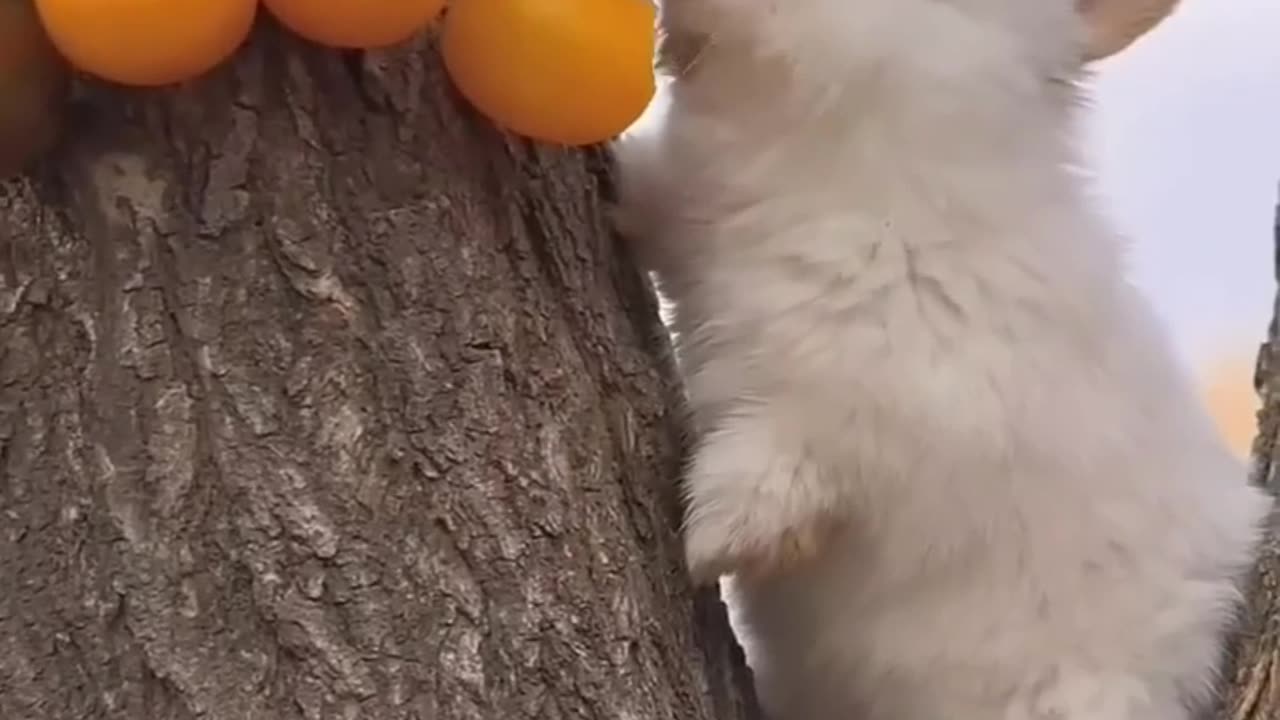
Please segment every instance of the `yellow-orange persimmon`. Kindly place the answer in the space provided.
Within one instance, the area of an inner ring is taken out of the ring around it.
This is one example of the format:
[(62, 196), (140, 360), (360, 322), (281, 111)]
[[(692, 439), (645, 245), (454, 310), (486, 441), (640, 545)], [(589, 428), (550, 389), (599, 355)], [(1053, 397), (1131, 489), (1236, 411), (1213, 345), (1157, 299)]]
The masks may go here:
[(393, 45), (406, 40), (429, 25), (443, 9), (446, 0), (264, 0), (265, 6), (283, 25), (304, 38), (326, 46), (344, 48), (375, 48)]
[(1246, 355), (1242, 354), (1212, 364), (1203, 369), (1200, 380), (1202, 392), (1212, 415), (1227, 443), (1242, 458), (1248, 458), (1257, 428), (1256, 414), (1259, 406), (1259, 399), (1253, 388), (1254, 362)]
[(35, 0), (39, 15), (54, 45), (75, 66), (87, 73), (117, 83), (139, 86), (157, 86), (184, 81), (203, 74), (231, 56), (247, 37), (256, 14), (257, 0)]
[(451, 0), (442, 33), (442, 54), (448, 72), (461, 94), (481, 112), (508, 130), (540, 141), (569, 145), (584, 145), (604, 141), (626, 129), (643, 112), (655, 91), (653, 65), (655, 8), (651, 0)]

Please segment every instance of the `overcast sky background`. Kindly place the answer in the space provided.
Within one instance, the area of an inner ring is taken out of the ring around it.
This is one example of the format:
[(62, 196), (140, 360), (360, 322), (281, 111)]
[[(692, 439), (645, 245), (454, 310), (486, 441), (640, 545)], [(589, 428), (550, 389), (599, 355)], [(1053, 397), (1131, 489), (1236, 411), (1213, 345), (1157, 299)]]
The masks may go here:
[(1275, 291), (1271, 229), (1280, 177), (1280, 0), (1185, 0), (1175, 15), (1129, 50), (1099, 65), (1088, 137), (1089, 149), (1113, 218), (1134, 240), (1133, 277), (1161, 310), (1187, 360), (1198, 367), (1225, 357), (1252, 356), (1265, 334)]

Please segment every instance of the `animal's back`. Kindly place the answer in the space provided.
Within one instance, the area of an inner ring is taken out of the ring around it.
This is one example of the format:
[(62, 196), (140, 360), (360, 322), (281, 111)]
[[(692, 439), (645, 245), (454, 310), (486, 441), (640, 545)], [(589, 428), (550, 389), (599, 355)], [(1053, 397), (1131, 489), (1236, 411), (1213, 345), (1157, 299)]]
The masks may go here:
[(1177, 403), (1125, 393), (1107, 383), (1081, 384), (1078, 373), (1046, 374), (1014, 393), (1033, 373), (1006, 375), (951, 369), (947, 381), (979, 389), (915, 415), (893, 408), (893, 397), (912, 398), (918, 411), (929, 403), (885, 374), (878, 389), (852, 395), (853, 407), (873, 408), (845, 426), (851, 455), (828, 466), (856, 485), (860, 507), (850, 524), (815, 562), (756, 581), (733, 582), (731, 599), (766, 701), (782, 720), (885, 720), (1091, 718), (1125, 720), (1182, 718), (1190, 704), (1206, 700), (1265, 504), (1256, 491), (1242, 484), (1244, 469)]
[[(1072, 86), (1032, 82), (1054, 59), (1022, 67), (1000, 55), (1000, 32), (974, 20), (972, 40), (995, 40), (953, 69), (932, 62), (926, 45), (906, 68), (894, 53), (860, 65), (853, 49), (841, 76), (814, 74), (822, 50), (797, 63), (780, 51), (744, 52), (739, 35), (709, 49), (669, 89), (670, 108), (620, 146), (624, 207), (673, 309), (682, 371), (701, 441), (690, 468), (687, 538), (691, 565), (721, 563), (734, 573), (817, 516), (839, 520), (814, 556), (733, 581), (733, 600), (765, 702), (780, 720), (1178, 720), (1206, 696), (1261, 521), (1271, 505), (1220, 441), (1145, 301), (1124, 281), (1121, 244), (1091, 207), (1083, 181), (1071, 171)], [(968, 27), (950, 14), (1030, 7), (998, 0), (960, 0), (948, 5), (902, 0), (903, 14), (952, 30)], [(829, 23), (850, 22), (859, 7), (880, 6), (880, 21), (893, 13), (877, 0), (842, 4)], [(806, 12), (838, 5), (821, 0), (795, 0)], [(683, 0), (685, 9), (720, 0)]]

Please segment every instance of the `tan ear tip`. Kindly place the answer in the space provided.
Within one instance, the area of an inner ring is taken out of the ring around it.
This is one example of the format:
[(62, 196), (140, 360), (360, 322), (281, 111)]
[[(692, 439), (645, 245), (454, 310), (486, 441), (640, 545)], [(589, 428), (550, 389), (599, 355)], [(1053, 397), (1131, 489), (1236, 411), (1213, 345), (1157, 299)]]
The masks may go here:
[(1088, 39), (1084, 56), (1086, 62), (1099, 60), (1115, 54), (1130, 46), (1138, 39), (1153, 29), (1172, 13), (1179, 4), (1179, 0), (1078, 0), (1077, 7), (1083, 18), (1088, 32)]

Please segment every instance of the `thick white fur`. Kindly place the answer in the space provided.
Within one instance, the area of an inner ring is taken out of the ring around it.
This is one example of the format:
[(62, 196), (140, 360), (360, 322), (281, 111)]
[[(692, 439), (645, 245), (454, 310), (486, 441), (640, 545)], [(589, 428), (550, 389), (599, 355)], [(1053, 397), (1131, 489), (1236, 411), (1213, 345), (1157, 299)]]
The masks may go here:
[(1085, 31), (1069, 0), (668, 0), (663, 11), (667, 31), (711, 38), (690, 68), (669, 82), (651, 116), (620, 141), (623, 219), (673, 309), (673, 327), (698, 441), (687, 479), (687, 553), (691, 571), (701, 577), (735, 569), (823, 519), (844, 524), (819, 542), (816, 555), (728, 588), (763, 701), (776, 720), (1182, 720), (1210, 693), (1223, 639), (1269, 503), (1219, 438), (1144, 299), (1124, 281), (1123, 244), (1094, 208), (1075, 166), (1076, 73)]

